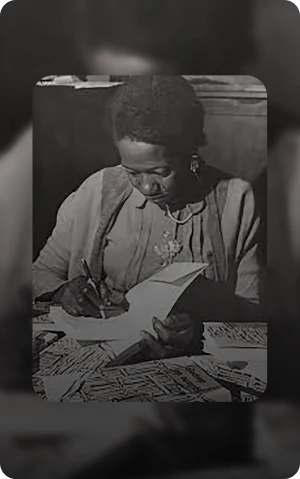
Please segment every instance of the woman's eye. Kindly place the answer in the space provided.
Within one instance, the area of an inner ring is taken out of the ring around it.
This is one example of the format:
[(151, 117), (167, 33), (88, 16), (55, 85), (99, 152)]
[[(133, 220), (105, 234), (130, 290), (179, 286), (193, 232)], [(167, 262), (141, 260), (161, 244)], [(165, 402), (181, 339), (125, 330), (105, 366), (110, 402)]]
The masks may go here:
[(158, 173), (160, 175), (158, 176), (167, 177), (171, 174), (171, 171), (169, 170), (164, 170)]
[[(164, 177), (168, 177), (171, 173), (171, 171), (169, 170), (160, 170), (162, 171), (157, 171), (149, 172), (148, 174), (149, 176)], [(140, 176), (142, 174), (139, 172), (137, 172), (126, 170), (129, 176), (133, 178), (136, 178)]]

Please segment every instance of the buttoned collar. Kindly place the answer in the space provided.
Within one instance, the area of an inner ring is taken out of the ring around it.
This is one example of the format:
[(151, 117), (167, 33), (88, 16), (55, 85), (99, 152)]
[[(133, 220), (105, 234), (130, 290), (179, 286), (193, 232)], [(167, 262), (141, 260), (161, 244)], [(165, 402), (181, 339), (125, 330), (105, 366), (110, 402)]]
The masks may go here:
[(129, 201), (132, 206), (140, 209), (144, 207), (147, 202), (147, 200), (143, 194), (136, 188), (133, 187), (131, 194), (128, 201)]
[[(136, 208), (141, 209), (145, 206), (148, 201), (145, 197), (138, 189), (133, 187), (131, 194), (128, 200), (130, 204), (130, 205)], [(205, 199), (195, 203), (189, 203), (185, 206), (191, 211), (193, 215), (195, 215), (201, 212), (205, 209), (206, 205), (206, 203)]]

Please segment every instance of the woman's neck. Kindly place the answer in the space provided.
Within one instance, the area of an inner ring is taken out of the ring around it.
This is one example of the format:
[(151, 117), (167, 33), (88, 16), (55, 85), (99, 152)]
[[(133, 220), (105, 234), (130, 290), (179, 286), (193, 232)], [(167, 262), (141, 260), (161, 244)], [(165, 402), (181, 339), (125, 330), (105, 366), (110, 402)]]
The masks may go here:
[(175, 196), (174, 195), (174, 200), (169, 202), (168, 205), (171, 211), (177, 211), (184, 208), (187, 204), (196, 203), (201, 201), (201, 190), (202, 192), (201, 184), (201, 179), (199, 179), (191, 172), (190, 171), (182, 182)]

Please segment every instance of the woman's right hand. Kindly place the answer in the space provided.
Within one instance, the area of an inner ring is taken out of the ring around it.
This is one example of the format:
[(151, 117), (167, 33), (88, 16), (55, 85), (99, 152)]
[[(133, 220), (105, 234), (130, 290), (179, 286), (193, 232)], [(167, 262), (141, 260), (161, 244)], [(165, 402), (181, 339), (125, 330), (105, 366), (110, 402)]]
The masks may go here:
[(101, 317), (100, 311), (100, 307), (104, 305), (104, 301), (102, 301), (86, 277), (82, 275), (75, 278), (62, 286), (56, 293), (53, 298), (53, 301), (61, 305), (66, 312), (71, 315), (74, 316)]

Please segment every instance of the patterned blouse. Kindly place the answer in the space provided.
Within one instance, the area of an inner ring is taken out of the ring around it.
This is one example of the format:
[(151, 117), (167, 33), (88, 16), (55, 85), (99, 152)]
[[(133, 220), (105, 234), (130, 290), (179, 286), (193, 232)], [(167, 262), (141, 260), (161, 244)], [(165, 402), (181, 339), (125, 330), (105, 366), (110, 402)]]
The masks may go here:
[[(104, 252), (104, 270), (107, 276), (107, 285), (111, 288), (124, 293), (137, 284), (155, 274), (161, 267), (174, 261), (179, 262), (204, 262), (209, 264), (205, 274), (211, 278), (213, 274), (211, 262), (212, 250), (207, 228), (208, 216), (208, 210), (205, 200), (188, 205), (181, 210), (172, 213), (173, 217), (179, 220), (184, 220), (192, 214), (191, 218), (183, 224), (179, 224), (172, 220), (168, 214), (157, 205), (146, 200), (144, 196), (135, 188), (123, 206), (114, 225), (106, 239), (106, 246)], [(145, 256), (141, 264), (141, 255)]]

